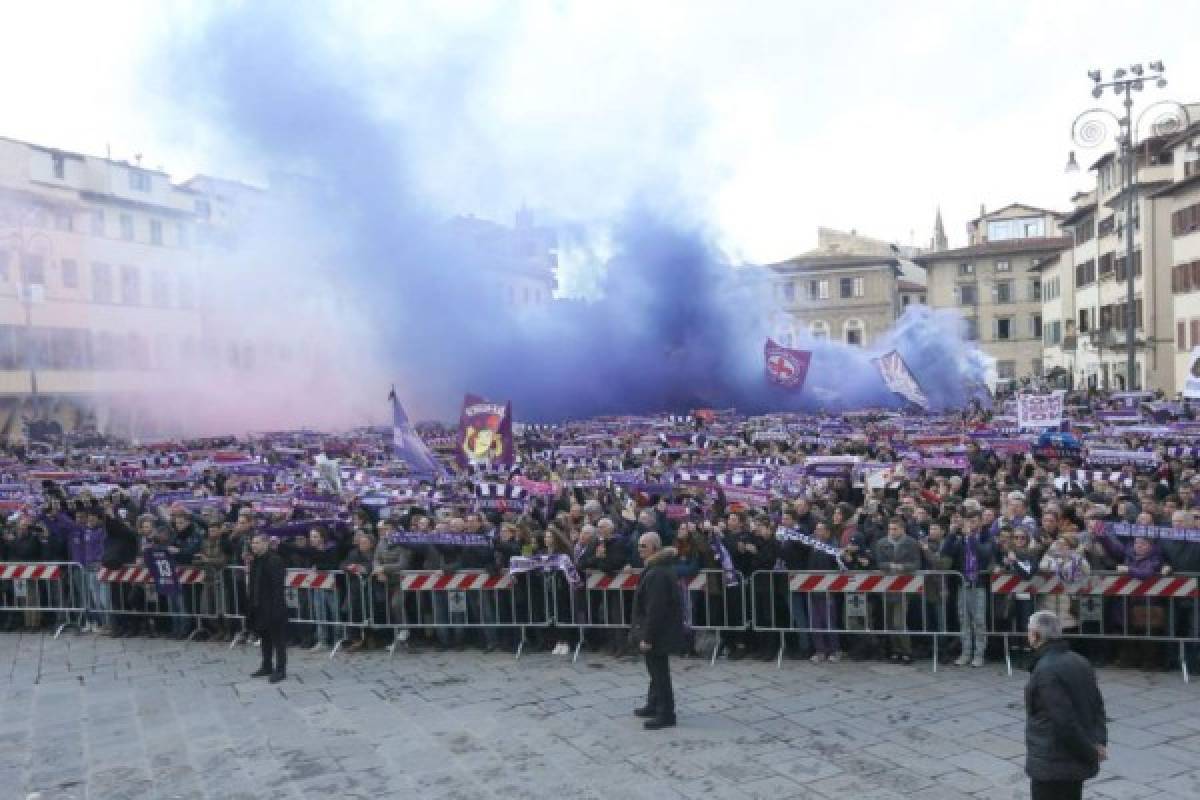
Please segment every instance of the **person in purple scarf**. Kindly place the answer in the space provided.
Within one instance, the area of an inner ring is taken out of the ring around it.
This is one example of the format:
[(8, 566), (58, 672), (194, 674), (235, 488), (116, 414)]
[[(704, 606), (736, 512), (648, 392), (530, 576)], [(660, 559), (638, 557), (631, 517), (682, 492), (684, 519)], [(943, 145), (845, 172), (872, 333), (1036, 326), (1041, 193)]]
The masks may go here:
[(969, 509), (964, 514), (965, 531), (952, 526), (941, 546), (939, 555), (950, 559), (950, 570), (963, 574), (963, 583), (958, 594), (958, 609), (960, 628), (961, 653), (955, 664), (959, 666), (983, 667), (986, 642), (986, 617), (989, 575), (995, 562), (995, 553), (992, 541), (983, 539), (982, 516), (979, 510)]
[(83, 568), (82, 573), (71, 573), (80, 577), (75, 580), (75, 594), (80, 600), (87, 598), (88, 611), (81, 632), (101, 632), (109, 627), (109, 605), (108, 588), (99, 578), (98, 572), (103, 557), (106, 535), (100, 511), (93, 506), (87, 506), (79, 515), (75, 524), (67, 529), (68, 552), (70, 561), (80, 564)]

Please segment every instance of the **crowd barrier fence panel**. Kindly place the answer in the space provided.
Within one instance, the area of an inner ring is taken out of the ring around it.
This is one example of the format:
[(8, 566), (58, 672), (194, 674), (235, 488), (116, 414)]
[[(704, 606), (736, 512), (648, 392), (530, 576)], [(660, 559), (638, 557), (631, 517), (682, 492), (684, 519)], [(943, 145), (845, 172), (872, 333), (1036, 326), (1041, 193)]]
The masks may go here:
[(370, 578), (367, 599), (371, 628), (394, 630), (394, 638), (388, 652), (393, 655), (397, 646), (407, 640), (410, 629), (432, 629), (445, 644), (459, 632), (469, 629), (480, 630), (489, 646), (497, 646), (501, 629), (519, 631), (515, 655), (519, 660), (527, 642), (526, 629), (549, 625), (544, 587), (548, 582), (537, 579), (540, 573), (511, 574), (475, 569), (448, 571), (441, 570), (406, 570)]
[[(1072, 639), (1162, 643), (1167, 646), (1177, 644), (1182, 675), (1185, 682), (1190, 682), (1187, 653), (1189, 647), (1200, 648), (1200, 574), (1175, 573), (1139, 578), (1117, 572), (1095, 572), (1072, 584), (1052, 573), (1040, 573), (1029, 578), (1010, 573), (993, 574), (989, 583), (993, 599), (1028, 596), (1026, 610), (1052, 609), (1062, 617), (1067, 614), (1079, 624), (1063, 631), (1064, 638)], [(1004, 617), (994, 612), (988, 634), (1003, 636), (1006, 668), (1012, 675), (1012, 662), (1008, 640), (1010, 636), (1026, 637), (1028, 615), (1021, 611)]]
[[(349, 603), (350, 591), (342, 588), (352, 586), (351, 577), (341, 571), (305, 569), (287, 569), (284, 581), (285, 601), (288, 611), (288, 624), (315, 626), (318, 641), (325, 627), (333, 627), (333, 645), (328, 658), (334, 658), (344, 642), (346, 628), (356, 626), (351, 620), (352, 612)], [(246, 615), (248, 568), (244, 566), (229, 566), (224, 569), (225, 590), (220, 593), (224, 603), (224, 617), (242, 622), (243, 630), (232, 638), (230, 649), (251, 632), (245, 630)], [(365, 626), (365, 620), (358, 621), (357, 627)]]
[[(573, 661), (577, 660), (588, 630), (629, 630), (632, 625), (633, 598), (640, 580), (641, 569), (628, 568), (612, 574), (588, 570), (581, 585), (570, 592), (569, 618), (564, 619), (558, 593), (552, 597), (556, 624), (578, 627), (580, 635), (573, 652)], [(710, 664), (714, 664), (721, 648), (723, 633), (745, 631), (749, 622), (746, 603), (744, 577), (737, 573), (735, 582), (727, 585), (724, 572), (718, 569), (701, 571), (692, 577), (679, 579), (684, 608), (685, 625), (693, 631), (709, 631), (715, 635), (709, 656)]]
[(144, 566), (135, 565), (112, 568), (100, 567), (96, 572), (97, 578), (105, 588), (105, 594), (101, 601), (103, 607), (97, 610), (103, 616), (142, 618), (169, 620), (175, 633), (182, 635), (184, 628), (190, 625), (186, 638), (192, 639), (200, 629), (200, 620), (217, 620), (221, 609), (218, 597), (206, 588), (210, 580), (220, 581), (220, 574), (202, 567), (166, 564), (160, 570), (174, 570), (179, 592), (175, 595), (158, 591), (150, 569)]
[[(781, 668), (788, 634), (801, 634), (811, 639), (829, 638), (825, 646), (840, 653), (840, 638), (846, 636), (932, 636), (932, 668), (935, 673), (938, 667), (938, 637), (957, 635), (950, 628), (946, 604), (951, 592), (961, 586), (962, 574), (949, 571), (919, 571), (911, 573), (888, 573), (873, 571), (844, 571), (834, 572), (771, 570), (752, 573), (749, 594), (752, 630), (763, 632), (774, 632), (780, 635), (776, 666)], [(908, 624), (914, 607), (919, 613), (919, 625)]]
[(0, 562), (0, 616), (23, 615), (26, 624), (35, 626), (40, 623), (42, 614), (62, 615), (53, 638), (58, 637), (67, 626), (81, 627), (87, 608), (84, 569), (77, 562)]

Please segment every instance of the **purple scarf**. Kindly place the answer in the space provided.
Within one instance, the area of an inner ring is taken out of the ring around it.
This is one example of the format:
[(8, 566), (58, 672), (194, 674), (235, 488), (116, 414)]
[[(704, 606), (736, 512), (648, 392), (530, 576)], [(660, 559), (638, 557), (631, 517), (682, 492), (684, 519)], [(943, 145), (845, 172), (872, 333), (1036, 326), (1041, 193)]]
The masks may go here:
[(509, 568), (509, 574), (514, 575), (531, 571), (561, 571), (572, 588), (577, 587), (581, 582), (580, 577), (569, 557), (563, 554), (555, 554), (557, 555), (517, 556), (510, 559)]
[(972, 535), (965, 538), (964, 543), (964, 571), (966, 580), (970, 583), (974, 584), (978, 577), (978, 558), (976, 546), (977, 542), (976, 536)]

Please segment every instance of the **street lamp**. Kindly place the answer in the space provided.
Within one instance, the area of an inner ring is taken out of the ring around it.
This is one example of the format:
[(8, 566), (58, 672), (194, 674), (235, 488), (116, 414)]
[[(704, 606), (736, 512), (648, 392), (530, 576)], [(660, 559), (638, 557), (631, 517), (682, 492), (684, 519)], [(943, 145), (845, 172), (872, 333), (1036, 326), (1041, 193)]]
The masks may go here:
[[(1135, 389), (1136, 376), (1134, 248), (1136, 165), (1135, 155), (1138, 131), (1146, 121), (1153, 137), (1168, 135), (1186, 129), (1190, 123), (1187, 108), (1173, 101), (1160, 101), (1145, 108), (1134, 121), (1133, 114), (1133, 93), (1144, 90), (1146, 81), (1153, 80), (1158, 88), (1166, 87), (1162, 61), (1153, 61), (1148, 64), (1149, 75), (1141, 64), (1115, 70), (1110, 81), (1105, 81), (1101, 70), (1092, 70), (1087, 74), (1093, 83), (1092, 95), (1099, 99), (1107, 88), (1121, 98), (1124, 109), (1122, 117), (1104, 108), (1088, 109), (1077, 116), (1072, 125), (1072, 139), (1081, 148), (1094, 148), (1114, 139), (1119, 151), (1122, 175), (1125, 214), (1126, 286), (1127, 291), (1126, 334), (1127, 362), (1126, 389)], [(1072, 153), (1068, 170), (1075, 161)]]

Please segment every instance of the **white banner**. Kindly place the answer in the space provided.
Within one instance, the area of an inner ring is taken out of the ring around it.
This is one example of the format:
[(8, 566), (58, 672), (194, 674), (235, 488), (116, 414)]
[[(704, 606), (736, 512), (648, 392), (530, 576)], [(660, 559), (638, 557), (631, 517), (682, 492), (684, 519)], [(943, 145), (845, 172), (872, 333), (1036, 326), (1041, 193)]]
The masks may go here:
[(1017, 397), (1018, 427), (1023, 429), (1028, 428), (1039, 428), (1056, 427), (1062, 423), (1065, 391), (1058, 390), (1047, 395), (1022, 394)]
[(900, 395), (910, 402), (925, 410), (929, 410), (930, 402), (922, 390), (913, 374), (897, 351), (893, 350), (881, 356), (872, 360), (876, 365), (887, 388), (891, 391)]
[(1193, 348), (1189, 358), (1188, 368), (1184, 376), (1183, 397), (1191, 399), (1200, 398), (1200, 345)]

